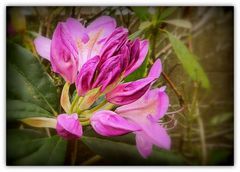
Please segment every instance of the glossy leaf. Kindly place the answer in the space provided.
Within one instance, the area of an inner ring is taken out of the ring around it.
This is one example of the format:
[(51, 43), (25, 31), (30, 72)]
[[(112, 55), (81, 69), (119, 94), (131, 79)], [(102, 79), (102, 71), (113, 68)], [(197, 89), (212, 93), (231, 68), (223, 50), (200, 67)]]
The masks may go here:
[(188, 49), (184, 44), (183, 42), (182, 42), (173, 35), (171, 33), (167, 32), (167, 34), (174, 50), (174, 51), (176, 54), (181, 63), (182, 63), (183, 67), (187, 73), (191, 78), (191, 79), (200, 83), (201, 83), (202, 87), (207, 88), (207, 89), (210, 88), (210, 84), (207, 76), (199, 62), (197, 60), (196, 56), (188, 50)]
[(10, 121), (14, 120), (18, 120), (31, 117), (51, 117), (52, 115), (52, 113), (37, 105), (32, 103), (24, 102), (20, 100), (7, 100), (7, 120)]
[(105, 158), (115, 164), (134, 165), (183, 165), (185, 164), (185, 160), (179, 155), (174, 154), (173, 152), (161, 150), (159, 149), (153, 149), (151, 156), (146, 159), (142, 158), (137, 149), (135, 145), (133, 145), (121, 142), (107, 140), (107, 139), (92, 137), (88, 137), (84, 136), (83, 135), (82, 140), (91, 150)]
[[(52, 114), (58, 112), (59, 104), (59, 95), (57, 94), (57, 90), (53, 83), (53, 82), (38, 61), (29, 51), (22, 47), (16, 44), (8, 42), (7, 47), (7, 96), (8, 100), (16, 100), (21, 101), (22, 105), (23, 105), (22, 109), (29, 109), (29, 102), (35, 108), (39, 107), (38, 109), (44, 110), (49, 112)], [(8, 111), (14, 111), (19, 109), (19, 105), (15, 103), (7, 106)], [(42, 116), (48, 116), (49, 114), (48, 112), (47, 115)], [(26, 117), (30, 117), (28, 114)], [(33, 116), (35, 116), (33, 112)]]
[(44, 135), (33, 130), (25, 129), (20, 130), (16, 129), (12, 129), (7, 131), (7, 164), (10, 165), (60, 165), (64, 163), (65, 157), (66, 148), (67, 144), (66, 141), (61, 138), (57, 136), (48, 137), (44, 137)]

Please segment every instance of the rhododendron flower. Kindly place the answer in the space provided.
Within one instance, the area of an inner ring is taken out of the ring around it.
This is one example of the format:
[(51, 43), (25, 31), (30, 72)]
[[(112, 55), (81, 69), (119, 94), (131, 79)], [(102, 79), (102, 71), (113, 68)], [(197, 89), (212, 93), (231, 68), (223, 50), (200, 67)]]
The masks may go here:
[[(106, 136), (116, 136), (126, 134), (132, 132), (136, 135), (136, 145), (139, 152), (145, 158), (151, 154), (153, 144), (164, 149), (169, 149), (171, 144), (170, 138), (164, 128), (159, 122), (166, 112), (169, 104), (169, 99), (165, 91), (165, 87), (149, 90), (154, 82), (159, 78), (162, 68), (160, 58), (155, 61), (146, 77), (132, 82), (123, 83), (122, 80), (136, 70), (143, 63), (148, 51), (148, 41), (139, 39), (131, 40), (128, 39), (128, 29), (121, 27), (116, 27), (116, 20), (107, 16), (101, 16), (85, 27), (80, 22), (73, 18), (69, 18), (64, 22), (59, 22), (55, 29), (51, 40), (41, 36), (37, 37), (34, 42), (38, 53), (44, 58), (50, 61), (53, 71), (61, 75), (66, 81), (61, 97), (61, 104), (64, 110), (71, 115), (65, 114), (58, 115), (57, 119), (56, 130), (59, 135), (66, 139), (78, 139), (83, 135), (82, 126), (89, 125), (90, 122), (95, 131), (101, 135)], [(75, 83), (77, 93), (73, 98), (73, 102), (70, 101), (69, 88), (72, 83)], [(91, 108), (93, 103), (103, 94), (106, 100)], [(119, 106), (114, 111), (110, 111), (113, 104)], [(79, 119), (78, 116), (84, 117)], [(99, 110), (101, 108), (106, 110)]]
[[(141, 41), (137, 39), (133, 41), (128, 40), (128, 33), (127, 29), (121, 27), (117, 27), (103, 42), (102, 49), (99, 54), (95, 56), (91, 59), (86, 62), (82, 67), (77, 77), (76, 83), (76, 87), (79, 95), (83, 96), (90, 90), (99, 87), (101, 88), (100, 91), (103, 92), (113, 84), (120, 81), (125, 77), (130, 74), (134, 71), (141, 65), (145, 58), (148, 50), (148, 41), (145, 40)], [(111, 89), (107, 91), (105, 92), (111, 91)]]
[(152, 146), (155, 145), (161, 148), (165, 149), (169, 149), (171, 144), (170, 138), (167, 133), (165, 129), (159, 123), (159, 119), (161, 119), (167, 111), (169, 103), (169, 99), (167, 95), (164, 91), (164, 87), (155, 89), (149, 91), (143, 96), (135, 102), (122, 106), (118, 107), (114, 112), (105, 110), (96, 112), (91, 118), (91, 124), (95, 131), (100, 134), (104, 136), (115, 136), (129, 133), (130, 132), (134, 132), (136, 135), (136, 142), (137, 148), (141, 155), (145, 158), (151, 154)]
[(58, 134), (59, 135), (64, 138), (67, 139), (76, 139), (81, 137), (83, 132), (82, 131), (82, 127), (78, 119), (78, 115), (76, 114), (69, 115), (67, 114), (60, 114), (59, 116), (58, 114), (57, 121), (56, 130)]
[(70, 83), (74, 83), (78, 72), (81, 68), (83, 64), (96, 55), (99, 54), (103, 44), (103, 40), (113, 32), (116, 26), (116, 21), (112, 18), (107, 16), (103, 16), (98, 18), (91, 23), (86, 27), (85, 27), (79, 22), (75, 19), (69, 17), (66, 22), (59, 22), (54, 32), (51, 40), (42, 36), (37, 37), (34, 42), (37, 52), (44, 58), (50, 61), (52, 66), (53, 71), (60, 74), (66, 81)]
[(116, 28), (116, 22), (113, 18), (106, 16), (98, 18), (86, 27), (76, 20), (70, 17), (66, 22), (59, 22), (54, 32), (51, 40), (47, 38), (40, 36), (34, 40), (37, 51), (40, 55), (51, 62), (53, 71), (60, 74), (67, 82), (72, 83), (76, 82), (76, 86), (79, 96), (83, 96), (90, 90), (99, 87), (101, 92), (103, 92), (109, 87), (122, 79), (130, 74), (140, 66), (144, 60), (148, 51), (148, 41), (137, 39), (133, 41), (128, 40), (128, 30), (121, 27)]

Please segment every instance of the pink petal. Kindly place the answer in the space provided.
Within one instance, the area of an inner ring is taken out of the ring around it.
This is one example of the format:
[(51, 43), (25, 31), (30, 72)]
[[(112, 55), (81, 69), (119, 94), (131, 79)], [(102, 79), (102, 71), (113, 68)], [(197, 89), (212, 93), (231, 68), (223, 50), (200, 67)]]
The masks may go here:
[(101, 36), (99, 37), (99, 41), (103, 38), (109, 36), (114, 30), (116, 26), (116, 22), (114, 18), (107, 16), (102, 16), (96, 19), (91, 23), (87, 26), (87, 29), (86, 27), (87, 33), (89, 33), (94, 32), (98, 30), (101, 30)]
[(150, 100), (148, 99), (152, 99), (152, 97), (156, 97), (156, 100), (157, 102), (155, 106), (156, 110), (156, 112), (152, 114), (156, 121), (157, 120), (158, 120), (164, 116), (168, 109), (169, 105), (169, 98), (165, 91), (165, 86), (163, 86), (163, 87), (149, 91), (149, 93), (145, 95), (145, 99)]
[[(138, 67), (140, 67), (143, 62), (144, 61), (148, 51), (149, 43), (147, 40), (140, 41), (140, 45), (138, 42), (140, 40), (135, 40), (133, 43), (131, 50), (131, 54), (132, 54), (131, 58), (133, 58), (132, 62), (128, 67), (124, 75), (124, 77), (128, 76), (130, 74), (135, 71)], [(139, 53), (136, 52), (139, 51)], [(139, 47), (136, 47), (137, 46)]]
[(116, 26), (115, 18), (114, 20), (113, 18), (106, 16), (102, 16), (93, 21), (85, 30), (86, 30), (86, 33), (89, 39), (87, 42), (83, 42), (79, 41), (78, 43), (79, 57), (80, 58), (79, 69), (80, 69), (83, 64), (88, 60), (97, 55), (100, 55), (100, 52), (102, 48), (103, 44), (101, 41), (111, 34), (114, 30)]
[(64, 23), (59, 23), (54, 31), (51, 46), (51, 54), (50, 58), (52, 66), (54, 72), (58, 73), (67, 81), (71, 83), (75, 82), (75, 80), (77, 75), (78, 67), (78, 56), (76, 43), (74, 41), (68, 29)]
[(159, 78), (160, 74), (162, 71), (162, 65), (160, 59), (157, 59), (152, 66), (148, 75), (148, 77)]
[(82, 67), (77, 77), (76, 82), (76, 86), (78, 93), (79, 96), (84, 96), (91, 88), (92, 90), (93, 79), (94, 81), (94, 75), (96, 71), (99, 61), (99, 56), (96, 56), (86, 62)]
[(105, 62), (106, 60), (115, 54), (119, 52), (117, 51), (127, 42), (128, 34), (128, 30), (122, 27), (117, 27), (112, 34), (107, 37), (103, 44), (103, 46), (100, 53), (101, 59), (101, 63)]
[(135, 131), (136, 137), (136, 145), (139, 152), (142, 156), (142, 157), (146, 158), (151, 154), (152, 150), (152, 146), (153, 144), (149, 141), (149, 137), (142, 131), (137, 131), (136, 133)]
[(135, 122), (140, 126), (142, 130), (148, 137), (148, 141), (157, 146), (160, 148), (166, 149), (170, 149), (171, 144), (171, 140), (165, 129), (151, 116), (153, 115), (148, 115), (147, 118), (147, 120), (142, 121), (138, 119), (134, 119), (134, 123)]
[(59, 135), (66, 139), (76, 139), (81, 137), (82, 135), (82, 127), (78, 119), (78, 115), (76, 114), (69, 115), (67, 114), (59, 114), (57, 118), (57, 123), (56, 130), (58, 134)]
[(149, 91), (149, 89), (154, 82), (159, 76), (161, 71), (161, 63), (159, 59), (153, 64), (153, 65), (150, 70), (148, 77), (135, 81), (122, 84), (120, 84), (114, 89), (110, 92), (106, 94), (106, 97), (108, 101), (114, 104), (121, 105), (125, 105), (133, 102), (137, 100), (145, 94), (148, 89)]
[(47, 38), (42, 36), (38, 36), (34, 41), (34, 44), (38, 54), (44, 58), (50, 61), (50, 52), (51, 40)]
[(89, 37), (85, 28), (79, 21), (73, 18), (68, 18), (66, 22), (66, 26), (67, 26), (71, 34), (73, 39), (77, 42), (78, 41), (82, 41), (83, 43), (87, 43), (89, 41)]
[(146, 119), (147, 114), (151, 114), (156, 120), (159, 119), (164, 116), (164, 115), (167, 111), (169, 104), (169, 99), (167, 95), (162, 89), (163, 88), (158, 88), (149, 91), (143, 96), (141, 98), (134, 102), (117, 108), (116, 111), (117, 113), (126, 118), (130, 118), (132, 119), (137, 118), (135, 119), (141, 118)]
[(98, 72), (98, 76), (97, 76), (96, 80), (93, 85), (93, 88), (97, 88), (97, 87), (101, 86), (101, 91), (103, 92), (107, 86), (111, 84), (117, 80), (120, 76), (122, 71), (121, 64), (121, 55), (115, 55), (117, 56), (112, 56), (112, 57), (107, 59), (103, 64), (99, 66)]
[(94, 114), (91, 118), (90, 120), (92, 126), (97, 133), (104, 136), (114, 136), (126, 134), (130, 132), (139, 130), (139, 127), (128, 121), (122, 117), (115, 113), (111, 111), (106, 110), (102, 110), (95, 113)]
[(120, 84), (114, 89), (110, 92), (106, 94), (106, 99), (110, 102), (114, 104), (121, 105), (125, 105), (133, 102), (137, 100), (144, 95), (149, 88), (150, 88), (151, 84), (155, 79), (153, 78), (145, 78), (143, 79), (142, 79), (135, 81), (122, 84)]

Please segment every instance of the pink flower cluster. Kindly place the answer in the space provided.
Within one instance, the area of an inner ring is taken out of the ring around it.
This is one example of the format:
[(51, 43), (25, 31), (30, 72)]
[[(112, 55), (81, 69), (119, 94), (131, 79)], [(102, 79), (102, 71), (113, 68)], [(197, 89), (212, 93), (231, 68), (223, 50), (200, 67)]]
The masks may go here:
[[(105, 110), (101, 110), (96, 112), (91, 116), (90, 121), (92, 128), (99, 134), (105, 136), (116, 136), (126, 134), (132, 132), (136, 134), (136, 144), (141, 156), (146, 157), (150, 155), (153, 145), (166, 149), (170, 149), (170, 138), (165, 130), (159, 123), (159, 119), (163, 117), (168, 108), (169, 100), (164, 87), (151, 90), (152, 85), (160, 75), (162, 68), (160, 60), (156, 60), (151, 68), (147, 77), (132, 82), (122, 83), (120, 81), (136, 70), (143, 62), (148, 51), (148, 41), (144, 40), (136, 39), (132, 41), (128, 39), (128, 30), (125, 28), (117, 27), (115, 19), (108, 16), (101, 16), (85, 27), (75, 19), (71, 18), (67, 19), (66, 22), (59, 22), (54, 32), (51, 40), (41, 36), (37, 37), (34, 42), (38, 53), (44, 58), (50, 61), (53, 71), (59, 74), (69, 83), (75, 83), (78, 95), (85, 96), (91, 90), (95, 88), (100, 88), (100, 92), (104, 94), (107, 101), (119, 106), (115, 111)], [(57, 118), (57, 124), (56, 129), (58, 134), (63, 137), (69, 139), (78, 138), (82, 136), (82, 127), (77, 114), (60, 114)]]

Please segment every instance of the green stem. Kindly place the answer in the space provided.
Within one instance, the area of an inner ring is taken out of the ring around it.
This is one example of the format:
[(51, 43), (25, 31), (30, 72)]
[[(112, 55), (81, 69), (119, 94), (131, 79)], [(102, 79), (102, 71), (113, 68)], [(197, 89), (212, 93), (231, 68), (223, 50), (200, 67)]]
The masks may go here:
[(79, 108), (84, 99), (82, 96), (81, 98), (79, 98), (77, 102), (73, 108), (73, 112), (77, 112), (79, 115), (81, 111)]
[(80, 121), (81, 125), (84, 126), (90, 125), (90, 120), (86, 121)]
[(114, 106), (113, 104), (109, 103), (105, 100), (104, 101), (100, 103), (100, 104), (89, 110), (83, 111), (84, 112), (80, 112), (78, 113), (85, 117), (90, 118), (94, 112), (95, 112), (101, 109), (108, 110), (112, 109)]
[(100, 104), (99, 104), (93, 108), (89, 110), (91, 111), (89, 112), (94, 112), (98, 110), (108, 103), (107, 100), (102, 101)]
[(80, 97), (76, 94), (73, 101), (71, 105), (70, 112), (73, 113), (74, 112), (74, 108), (77, 102), (79, 101)]
[(207, 150), (206, 143), (205, 132), (204, 128), (203, 121), (199, 113), (199, 109), (197, 108), (196, 110), (197, 120), (199, 127), (199, 132), (201, 144), (202, 154), (202, 163), (204, 166), (207, 162)]
[(75, 165), (76, 161), (77, 154), (78, 148), (78, 140), (76, 139), (77, 140), (73, 140), (73, 142), (74, 146), (73, 144), (74, 148), (73, 151), (71, 155), (71, 165)]

